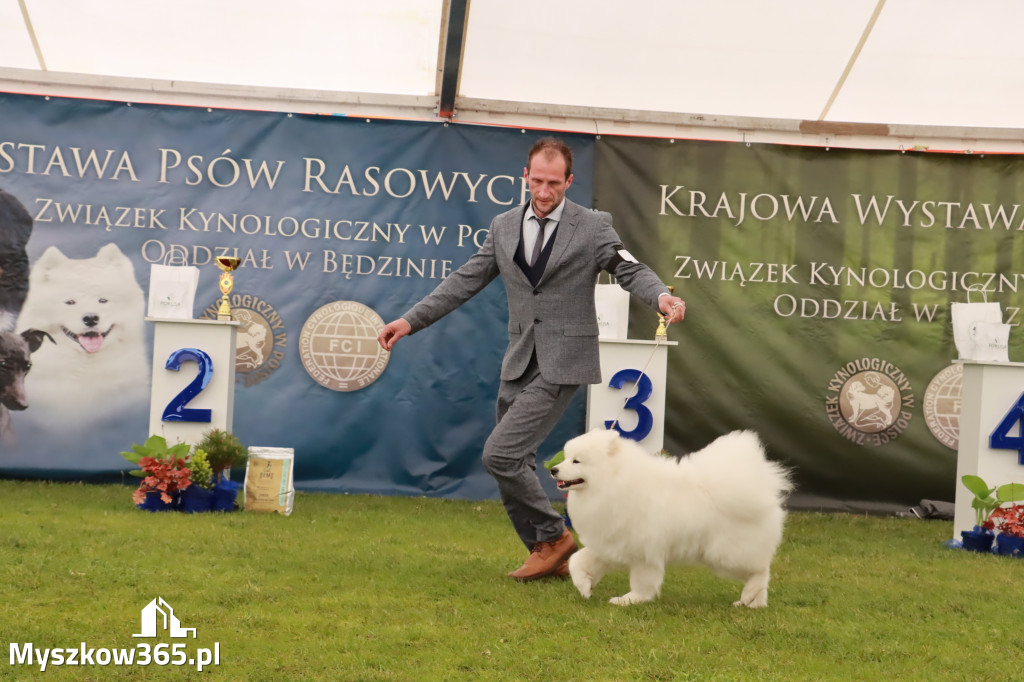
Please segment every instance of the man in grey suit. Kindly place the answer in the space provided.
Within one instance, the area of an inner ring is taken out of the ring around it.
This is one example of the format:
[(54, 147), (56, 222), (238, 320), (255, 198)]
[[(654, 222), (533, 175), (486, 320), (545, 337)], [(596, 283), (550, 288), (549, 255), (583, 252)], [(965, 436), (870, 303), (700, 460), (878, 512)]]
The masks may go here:
[(500, 214), (492, 220), (488, 236), (478, 252), (397, 320), (386, 325), (377, 340), (389, 352), (400, 338), (425, 328), (464, 303), (500, 275), (506, 288), (509, 310), (509, 343), (502, 363), (497, 408), (497, 424), (483, 447), (485, 469), (496, 479), (503, 504), (517, 534), (531, 553), (523, 565), (507, 575), (524, 582), (550, 575), (568, 575), (566, 560), (577, 549), (572, 535), (565, 527), (561, 515), (554, 510), (536, 475), (535, 452), (561, 416), (580, 385), (601, 382), (594, 286), (600, 270), (610, 272), (622, 287), (664, 315), (667, 324), (683, 320), (685, 306), (646, 265), (641, 264), (623, 248), (608, 213), (589, 210), (564, 197), (572, 181), (572, 151), (559, 139), (545, 138), (532, 145), (524, 173), (531, 195), (531, 203)]

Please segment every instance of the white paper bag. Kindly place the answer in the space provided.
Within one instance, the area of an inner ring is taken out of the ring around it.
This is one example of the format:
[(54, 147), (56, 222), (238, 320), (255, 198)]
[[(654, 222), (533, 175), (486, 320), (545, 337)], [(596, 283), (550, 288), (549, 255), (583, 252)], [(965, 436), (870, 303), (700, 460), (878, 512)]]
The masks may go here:
[(627, 339), (629, 302), (630, 295), (616, 283), (604, 284), (598, 282), (595, 286), (595, 301), (599, 331), (599, 338), (616, 339)]
[(1008, 362), (1008, 338), (1010, 330), (1010, 324), (986, 322), (982, 321), (972, 323), (968, 333), (969, 338), (967, 359), (994, 362)]
[(1001, 306), (998, 302), (987, 302), (987, 296), (981, 291), (985, 300), (981, 302), (970, 302), (971, 289), (968, 289), (968, 302), (952, 302), (951, 307), (951, 318), (953, 329), (954, 340), (960, 359), (1001, 362), (1008, 362), (1008, 338), (1010, 325), (1003, 324)]
[(246, 511), (274, 512), (289, 516), (293, 510), (295, 492), (293, 479), (294, 459), (294, 450), (290, 448), (268, 447), (249, 447), (244, 486), (244, 507)]
[(151, 265), (148, 305), (148, 315), (153, 318), (192, 319), (194, 303), (199, 277), (199, 269), (194, 266), (170, 266), (155, 263)]

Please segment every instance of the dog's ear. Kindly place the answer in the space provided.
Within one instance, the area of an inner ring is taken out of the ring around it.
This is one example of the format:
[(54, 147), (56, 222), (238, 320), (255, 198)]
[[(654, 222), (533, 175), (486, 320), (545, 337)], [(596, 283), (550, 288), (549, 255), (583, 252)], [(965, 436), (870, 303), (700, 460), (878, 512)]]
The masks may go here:
[(20, 247), (24, 247), (29, 238), (32, 229), (33, 221), (31, 215), (22, 203), (13, 195), (0, 188), (0, 225), (3, 225), (5, 242), (9, 240)]
[(608, 456), (615, 456), (620, 450), (621, 439), (617, 431), (613, 429), (609, 429), (605, 431), (606, 435), (607, 450)]
[(43, 253), (37, 261), (32, 266), (32, 275), (41, 276), (43, 281), (48, 280), (51, 271), (56, 270), (64, 265), (68, 259), (56, 246), (49, 246)]
[(35, 352), (42, 344), (44, 336), (49, 339), (51, 343), (56, 343), (50, 334), (44, 331), (36, 329), (27, 329), (20, 334), (25, 340), (28, 345), (30, 352)]
[(100, 262), (108, 265), (115, 264), (119, 265), (129, 260), (119, 248), (116, 243), (110, 242), (101, 247), (97, 253), (97, 258)]

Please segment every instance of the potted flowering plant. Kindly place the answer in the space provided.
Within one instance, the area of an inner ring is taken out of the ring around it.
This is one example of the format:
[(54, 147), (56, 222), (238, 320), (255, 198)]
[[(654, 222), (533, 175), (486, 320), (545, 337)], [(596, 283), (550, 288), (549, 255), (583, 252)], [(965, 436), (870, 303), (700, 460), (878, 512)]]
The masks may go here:
[(1018, 557), (1024, 557), (1024, 505), (1018, 504), (1013, 504), (1007, 507), (1000, 507), (993, 511), (990, 518), (997, 532), (996, 539), (996, 552), (1002, 555)]
[(162, 436), (153, 435), (142, 445), (132, 444), (132, 450), (120, 453), (127, 460), (139, 466), (139, 470), (133, 470), (131, 474), (143, 478), (142, 482), (132, 495), (133, 502), (140, 508), (152, 511), (158, 511), (171, 509), (181, 491), (187, 489), (191, 483), (191, 471), (186, 465), (186, 458), (191, 446), (183, 442), (170, 447)]
[[(977, 475), (963, 475), (962, 482), (967, 489), (975, 495), (971, 505), (976, 513), (976, 524), (971, 531), (960, 531), (964, 548), (973, 551), (990, 552), (995, 537), (996, 519), (1001, 519), (1004, 514), (1001, 510), (1004, 503), (1024, 501), (1024, 485), (1013, 483), (991, 488)], [(1007, 528), (1012, 526), (1008, 523)]]

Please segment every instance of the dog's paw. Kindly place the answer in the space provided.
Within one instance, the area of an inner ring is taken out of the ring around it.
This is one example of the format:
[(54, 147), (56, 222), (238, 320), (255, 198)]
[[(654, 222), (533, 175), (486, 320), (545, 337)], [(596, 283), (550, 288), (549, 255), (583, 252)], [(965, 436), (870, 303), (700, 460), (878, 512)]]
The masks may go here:
[(652, 598), (640, 596), (632, 592), (618, 597), (614, 597), (609, 600), (609, 603), (621, 606), (627, 606), (631, 604), (650, 602)]
[(765, 595), (762, 599), (760, 594), (758, 597), (754, 599), (749, 603), (740, 600), (733, 602), (733, 606), (745, 606), (754, 609), (767, 607), (767, 598)]
[(591, 598), (594, 581), (591, 575), (581, 566), (580, 561), (583, 555), (581, 551), (569, 558), (569, 569), (570, 577), (574, 585), (582, 596), (586, 599)]
[(593, 584), (589, 577), (581, 572), (570, 572), (571, 580), (583, 598), (588, 599), (591, 597), (592, 593)]

